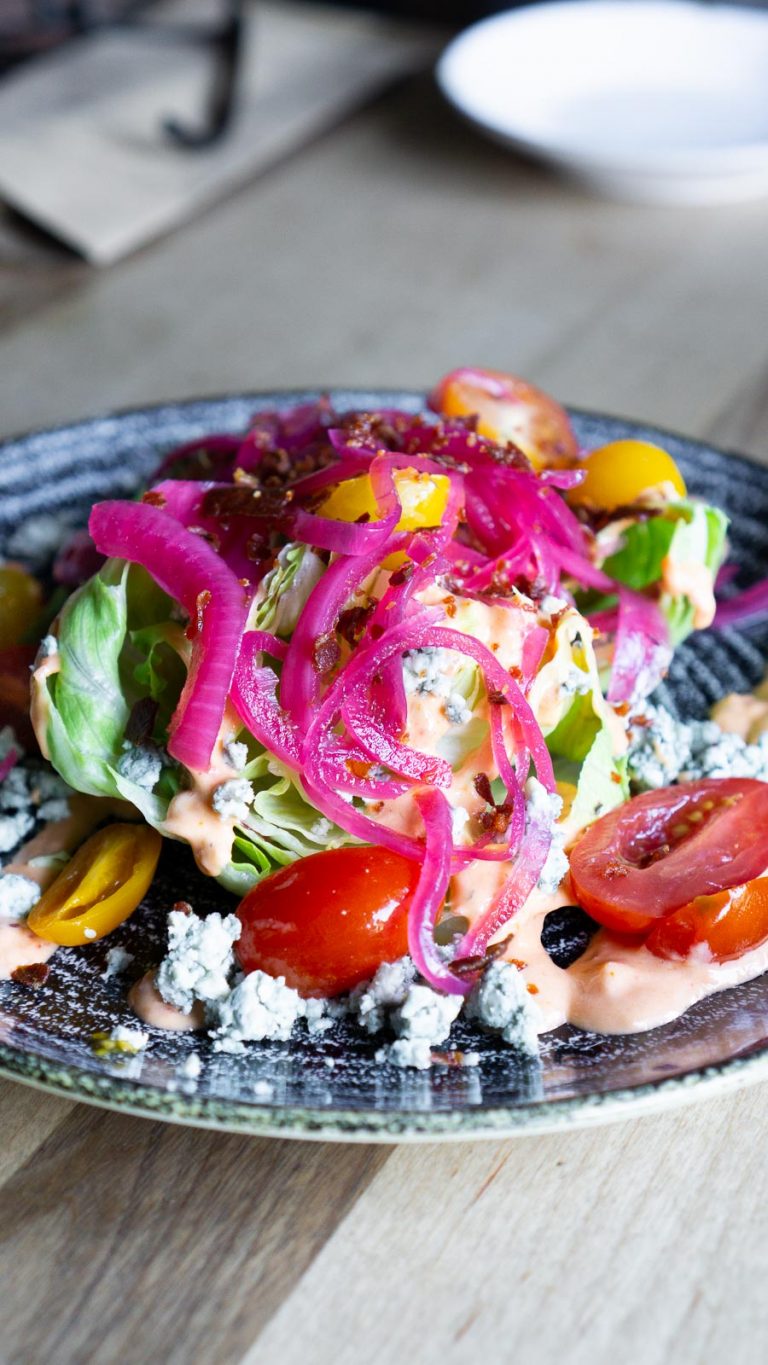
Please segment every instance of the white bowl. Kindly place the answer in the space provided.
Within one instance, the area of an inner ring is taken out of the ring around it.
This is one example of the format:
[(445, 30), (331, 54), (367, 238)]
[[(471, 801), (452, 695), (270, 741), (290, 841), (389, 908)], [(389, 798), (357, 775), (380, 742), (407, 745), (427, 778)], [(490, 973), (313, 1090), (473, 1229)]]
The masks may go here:
[(637, 200), (700, 203), (743, 199), (768, 194), (768, 12), (738, 7), (693, 4), (680, 0), (569, 0), (502, 13), (472, 27), (455, 38), (440, 60), (436, 76), (445, 96), (469, 119), (495, 139), (547, 161), (610, 194)]

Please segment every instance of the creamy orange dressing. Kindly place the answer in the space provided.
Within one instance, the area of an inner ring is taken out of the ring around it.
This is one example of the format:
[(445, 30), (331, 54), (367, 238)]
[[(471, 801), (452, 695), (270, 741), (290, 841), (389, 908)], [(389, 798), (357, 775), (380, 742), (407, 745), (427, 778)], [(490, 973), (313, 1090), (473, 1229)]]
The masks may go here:
[(189, 842), (199, 869), (209, 876), (218, 876), (230, 861), (236, 820), (222, 816), (214, 810), (212, 803), (213, 792), (220, 785), (237, 777), (237, 772), (227, 760), (224, 753), (224, 745), (237, 734), (241, 727), (233, 708), (228, 702), (218, 737), (214, 746), (209, 769), (204, 772), (190, 772), (191, 788), (177, 794), (170, 803), (163, 828), (165, 835)]
[(23, 923), (8, 922), (0, 920), (0, 980), (8, 980), (17, 968), (47, 961), (55, 951), (57, 946), (40, 938), (29, 930)]
[(662, 560), (662, 588), (673, 597), (686, 596), (694, 609), (693, 625), (696, 630), (704, 629), (711, 625), (714, 618), (716, 607), (713, 576), (704, 564), (695, 562), (676, 561), (668, 556)]
[(731, 693), (716, 703), (711, 712), (711, 717), (723, 731), (738, 735), (748, 743), (756, 743), (761, 735), (768, 729), (768, 700), (758, 695)]
[(128, 1003), (140, 1020), (148, 1026), (173, 1031), (193, 1031), (201, 1029), (204, 1023), (204, 1007), (197, 1001), (190, 1012), (186, 1013), (165, 1002), (156, 987), (154, 971), (149, 971), (132, 986), (128, 994)]
[[(768, 942), (732, 962), (713, 963), (704, 955), (677, 962), (656, 957), (643, 946), (619, 939), (604, 929), (597, 930), (583, 955), (567, 968), (557, 967), (540, 942), (544, 917), (554, 909), (573, 903), (566, 880), (558, 891), (548, 896), (536, 890), (518, 915), (499, 931), (495, 941), (510, 940), (504, 956), (522, 964), (522, 975), (531, 988), (539, 1016), (539, 1031), (543, 1033), (568, 1022), (582, 1029), (608, 1034), (644, 1032), (678, 1017), (699, 1000), (722, 989), (753, 979), (768, 969)], [(471, 866), (453, 879), (451, 889), (451, 915), (462, 915), (471, 922), (487, 908), (502, 888), (509, 871), (508, 865), (487, 863)]]
[[(57, 854), (70, 852), (79, 845), (108, 813), (125, 814), (126, 803), (109, 801), (89, 796), (76, 795), (69, 798), (70, 813), (66, 818), (49, 824), (19, 849), (13, 861), (7, 864), (0, 875), (14, 874), (23, 876), (37, 883), (42, 892), (53, 882), (61, 869), (55, 858)], [(57, 949), (57, 945), (39, 938), (22, 924), (0, 920), (0, 980), (9, 978), (16, 967), (47, 961)]]

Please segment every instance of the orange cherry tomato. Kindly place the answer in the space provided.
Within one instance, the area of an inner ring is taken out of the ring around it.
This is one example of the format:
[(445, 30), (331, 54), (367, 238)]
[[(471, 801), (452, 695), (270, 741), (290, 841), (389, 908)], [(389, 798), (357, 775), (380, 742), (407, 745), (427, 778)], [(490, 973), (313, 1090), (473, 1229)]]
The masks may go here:
[(570, 874), (575, 900), (600, 923), (617, 932), (639, 934), (651, 929), (656, 921), (679, 910), (698, 897), (709, 897), (760, 877), (768, 865), (768, 783), (750, 779), (706, 779), (643, 793), (602, 817), (586, 830), (570, 852)]
[(501, 443), (511, 441), (523, 451), (535, 468), (570, 464), (578, 455), (578, 443), (565, 410), (544, 392), (520, 378), (495, 371), (465, 368), (453, 371), (439, 382), (429, 400), (433, 408), (446, 416), (477, 416), (479, 433)]
[(107, 826), (90, 837), (77, 852), (30, 912), (27, 926), (42, 939), (61, 945), (74, 946), (96, 941), (111, 932), (135, 910), (148, 890), (155, 872), (162, 844), (161, 835), (147, 825), (121, 823)]
[(38, 581), (19, 565), (11, 562), (0, 565), (0, 649), (18, 644), (34, 622), (42, 604), (42, 588)]
[(742, 885), (710, 895), (700, 896), (658, 922), (647, 937), (646, 946), (657, 956), (669, 959), (685, 959), (703, 948), (705, 959), (720, 962), (734, 960), (768, 940), (768, 877), (761, 877)]
[(578, 466), (586, 471), (586, 477), (582, 483), (568, 492), (567, 499), (572, 506), (582, 506), (609, 511), (624, 506), (630, 506), (651, 490), (667, 490), (674, 497), (686, 497), (686, 486), (675, 461), (664, 449), (648, 442), (636, 440), (620, 440), (593, 450)]
[(333, 996), (344, 992), (370, 977), (383, 962), (393, 961), (407, 952), (407, 909), (418, 881), (419, 865), (384, 848), (360, 846), (314, 854), (276, 872), (259, 882), (237, 907), (243, 930), (234, 950), (245, 972), (259, 969), (274, 977), (281, 976), (304, 996)]

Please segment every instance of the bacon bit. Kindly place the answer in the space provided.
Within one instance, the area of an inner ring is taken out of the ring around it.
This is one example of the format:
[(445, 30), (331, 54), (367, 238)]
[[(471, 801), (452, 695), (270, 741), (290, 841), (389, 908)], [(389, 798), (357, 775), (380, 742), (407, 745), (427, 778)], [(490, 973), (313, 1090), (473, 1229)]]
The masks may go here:
[(650, 718), (644, 715), (636, 715), (631, 717), (630, 724), (633, 727), (645, 727), (649, 726), (651, 722)]
[(509, 802), (494, 806), (489, 810), (482, 812), (478, 818), (480, 826), (485, 833), (491, 833), (495, 835), (503, 835), (507, 831), (513, 812), (513, 807)]
[(407, 560), (401, 567), (393, 572), (390, 578), (390, 584), (394, 586), (399, 586), (408, 582), (412, 577), (415, 571), (415, 563), (411, 560)]
[[(456, 960), (451, 963), (451, 971), (461, 977), (471, 976), (482, 971), (493, 962), (503, 957), (512, 939), (511, 935), (497, 943), (490, 944), (484, 953)], [(514, 959), (508, 959), (521, 970), (526, 964)]]
[(353, 648), (361, 638), (368, 620), (373, 609), (373, 605), (364, 606), (358, 606), (346, 609), (340, 614), (337, 624), (338, 634)]
[(195, 621), (190, 623), (185, 632), (186, 638), (192, 640), (202, 631), (204, 618), (204, 613), (211, 600), (211, 593), (209, 589), (204, 589), (196, 596)]
[(507, 670), (511, 678), (518, 683), (523, 683), (523, 674), (521, 668), (516, 665), (512, 665)]
[(199, 526), (188, 526), (190, 533), (197, 535), (211, 545), (213, 549), (219, 552), (221, 548), (221, 540), (216, 534)]
[(204, 495), (200, 509), (203, 515), (221, 518), (238, 515), (276, 520), (286, 515), (286, 499), (284, 490), (277, 490), (254, 487), (251, 482), (240, 481), (236, 486), (211, 489)]
[(626, 878), (629, 874), (629, 868), (622, 862), (614, 861), (607, 864), (605, 868), (605, 876), (610, 880), (616, 880)]
[(490, 704), (501, 706), (510, 704), (506, 695), (500, 690), (495, 688), (488, 691), (488, 700)]
[(612, 771), (610, 776), (612, 781), (617, 784), (621, 784), (622, 779), (618, 772)]
[(330, 673), (340, 660), (341, 651), (334, 632), (328, 632), (314, 639), (312, 650), (312, 661), (315, 671), (323, 676)]
[(539, 993), (539, 987), (534, 983), (527, 983), (526, 990), (527, 988), (528, 993), (535, 996)]
[(346, 759), (345, 766), (351, 774), (358, 778), (365, 779), (370, 771), (372, 765), (365, 761), (354, 759)]
[(434, 1064), (440, 1066), (453, 1069), (466, 1069), (467, 1065), (466, 1059), (468, 1055), (466, 1052), (458, 1049), (448, 1050), (443, 1050), (431, 1049), (430, 1054)]
[(489, 808), (481, 813), (478, 818), (480, 826), (485, 833), (491, 833), (495, 835), (503, 835), (509, 827), (510, 820), (514, 809), (511, 803), (496, 804), (493, 798), (490, 781), (487, 774), (481, 773), (476, 775), (473, 783), (476, 792)]
[(452, 594), (443, 599), (443, 604), (446, 610), (447, 615), (451, 620), (456, 616), (458, 608), (457, 607), (455, 598)]
[(150, 696), (145, 696), (134, 704), (129, 715), (125, 730), (125, 737), (132, 745), (142, 745), (151, 739), (159, 708), (159, 703)]
[(143, 503), (160, 508), (166, 507), (167, 500), (164, 494), (158, 491), (152, 490), (145, 492), (142, 498)]
[(45, 963), (33, 963), (15, 968), (11, 973), (11, 978), (15, 983), (36, 988), (42, 987), (50, 973), (50, 967)]
[(629, 702), (624, 701), (614, 704), (614, 709), (617, 715), (623, 716), (627, 714), (629, 710)]
[(173, 903), (172, 910), (179, 913), (188, 914), (193, 914), (193, 907), (188, 901), (182, 900)]
[(488, 455), (497, 464), (527, 472), (531, 472), (533, 468), (529, 460), (520, 447), (509, 439), (503, 446), (488, 439), (485, 444)]
[(385, 803), (382, 799), (373, 803), (369, 806), (369, 810), (374, 814), (378, 814), (384, 809)]
[(246, 578), (239, 578), (238, 581), (239, 585), (245, 589), (245, 590), (249, 590), (251, 587), (251, 581)]

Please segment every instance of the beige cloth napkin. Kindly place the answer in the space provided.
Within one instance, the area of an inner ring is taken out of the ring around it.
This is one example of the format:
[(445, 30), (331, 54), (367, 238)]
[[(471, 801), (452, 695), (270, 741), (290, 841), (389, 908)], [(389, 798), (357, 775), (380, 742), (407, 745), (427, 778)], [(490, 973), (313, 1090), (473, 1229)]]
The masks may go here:
[[(244, 60), (241, 75), (239, 116), (225, 139), (208, 150), (180, 150), (162, 134), (162, 120), (170, 116), (196, 126), (202, 121), (212, 72), (212, 54), (189, 44), (161, 41), (146, 32), (108, 31), (87, 36), (7, 76), (0, 84), (0, 198), (97, 265), (109, 264), (181, 222), (339, 120), (349, 110), (404, 73), (427, 65), (438, 48), (436, 36), (360, 13), (295, 4), (259, 3), (249, 10)], [(154, 21), (196, 17), (196, 4), (181, 0), (152, 11)]]

